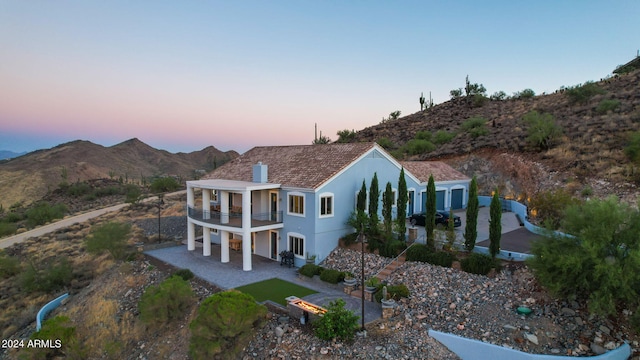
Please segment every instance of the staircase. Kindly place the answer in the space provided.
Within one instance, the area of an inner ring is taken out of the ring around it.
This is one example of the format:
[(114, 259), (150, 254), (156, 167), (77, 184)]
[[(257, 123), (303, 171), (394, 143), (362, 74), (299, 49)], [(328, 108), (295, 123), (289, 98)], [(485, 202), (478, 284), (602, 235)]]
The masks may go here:
[[(389, 264), (375, 275), (381, 282), (385, 282), (392, 273), (406, 261), (406, 250), (405, 250)], [(357, 298), (361, 298), (363, 289), (358, 288), (350, 293), (350, 295)]]

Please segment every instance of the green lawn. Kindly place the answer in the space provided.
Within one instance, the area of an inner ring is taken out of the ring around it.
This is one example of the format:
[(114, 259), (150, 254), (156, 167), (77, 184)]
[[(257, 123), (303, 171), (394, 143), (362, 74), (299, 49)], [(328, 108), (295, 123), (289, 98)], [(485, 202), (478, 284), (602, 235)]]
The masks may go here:
[(266, 300), (270, 300), (281, 305), (286, 306), (286, 302), (285, 298), (293, 295), (300, 298), (317, 292), (313, 290), (276, 278), (266, 280), (236, 288), (236, 290), (252, 295), (258, 302), (262, 302)]

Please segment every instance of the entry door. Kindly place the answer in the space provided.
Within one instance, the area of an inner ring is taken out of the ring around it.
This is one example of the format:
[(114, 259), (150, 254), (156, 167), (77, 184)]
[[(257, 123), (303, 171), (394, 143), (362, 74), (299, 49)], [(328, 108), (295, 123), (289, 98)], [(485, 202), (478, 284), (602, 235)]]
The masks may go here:
[(407, 215), (409, 216), (413, 215), (414, 211), (414, 199), (415, 193), (413, 190), (408, 192), (408, 208)]
[(270, 221), (278, 222), (278, 194), (273, 192), (271, 193), (270, 194)]
[(276, 232), (271, 231), (270, 234), (270, 258), (276, 260), (277, 260), (278, 256), (278, 233)]

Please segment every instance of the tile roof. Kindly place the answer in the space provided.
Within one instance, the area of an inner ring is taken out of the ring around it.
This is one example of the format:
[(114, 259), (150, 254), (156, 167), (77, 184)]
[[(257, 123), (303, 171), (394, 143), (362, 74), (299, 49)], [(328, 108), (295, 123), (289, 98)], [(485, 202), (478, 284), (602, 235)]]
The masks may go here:
[(466, 180), (470, 180), (470, 178), (443, 162), (439, 161), (401, 161), (400, 163), (406, 170), (412, 174), (422, 182), (424, 183), (428, 182), (429, 176), (433, 175), (435, 182), (443, 181)]
[(342, 143), (315, 145), (271, 146), (255, 147), (231, 161), (226, 163), (212, 172), (204, 176), (203, 179), (221, 179), (245, 181), (252, 181), (253, 177), (252, 166), (260, 162), (268, 166), (268, 182), (279, 184), (283, 186), (310, 189), (315, 189), (377, 145), (371, 141), (366, 143)]

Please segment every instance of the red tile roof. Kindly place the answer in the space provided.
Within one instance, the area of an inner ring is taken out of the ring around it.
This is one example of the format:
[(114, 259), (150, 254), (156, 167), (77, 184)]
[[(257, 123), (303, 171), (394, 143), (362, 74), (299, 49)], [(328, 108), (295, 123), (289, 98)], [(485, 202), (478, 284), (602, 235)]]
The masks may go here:
[(424, 183), (428, 182), (429, 176), (433, 174), (434, 181), (438, 182), (445, 181), (466, 180), (470, 180), (470, 178), (443, 162), (437, 161), (403, 161), (399, 163), (407, 170), (422, 182)]
[(252, 181), (253, 177), (252, 167), (259, 162), (268, 166), (268, 182), (278, 184), (283, 186), (310, 189), (316, 189), (321, 185), (361, 156), (376, 146), (372, 141), (367, 143), (344, 143), (312, 145), (276, 146), (255, 147), (203, 177), (203, 179), (221, 179), (245, 181)]

